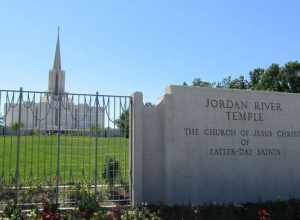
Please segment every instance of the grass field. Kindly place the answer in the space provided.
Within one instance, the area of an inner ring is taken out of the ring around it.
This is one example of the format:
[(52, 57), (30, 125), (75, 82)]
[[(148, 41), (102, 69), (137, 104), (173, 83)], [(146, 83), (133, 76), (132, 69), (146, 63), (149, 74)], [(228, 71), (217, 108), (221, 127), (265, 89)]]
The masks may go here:
[[(120, 175), (119, 181), (128, 182), (128, 168), (129, 170), (128, 157), (129, 150), (128, 143), (128, 139), (118, 137), (102, 138), (98, 137), (97, 152), (96, 154), (96, 137), (80, 136), (62, 135), (60, 139), (59, 162), (59, 166), (60, 180), (61, 184), (66, 184), (74, 182), (81, 182), (85, 181), (93, 183), (95, 175), (96, 166), (97, 168), (97, 183), (101, 184), (104, 180), (102, 177), (105, 161), (109, 158), (113, 158), (118, 161), (119, 165)], [(47, 182), (55, 183), (57, 166), (58, 150), (58, 139), (56, 135), (35, 135), (31, 136), (21, 136), (20, 140), (19, 179), (21, 184), (26, 185)], [(17, 136), (0, 136), (0, 175), (1, 181), (7, 184), (13, 183), (16, 172), (17, 160)]]

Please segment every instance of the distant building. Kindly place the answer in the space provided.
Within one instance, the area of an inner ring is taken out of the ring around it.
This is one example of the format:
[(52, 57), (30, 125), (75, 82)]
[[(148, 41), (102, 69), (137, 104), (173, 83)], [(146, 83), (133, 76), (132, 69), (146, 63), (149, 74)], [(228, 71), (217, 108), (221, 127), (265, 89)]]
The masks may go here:
[[(104, 128), (104, 110), (102, 107), (98, 107), (98, 112), (94, 101), (93, 103), (85, 102), (81, 102), (72, 99), (78, 97), (65, 93), (65, 71), (62, 70), (61, 62), (59, 33), (58, 33), (53, 67), (49, 72), (48, 91), (41, 95), (38, 102), (33, 101), (27, 98), (25, 94), (23, 95), (23, 99), (21, 107), (21, 127), (28, 129), (51, 130), (57, 129), (60, 124), (62, 130), (79, 130), (77, 129), (89, 130), (96, 127), (97, 116), (98, 114), (98, 128)], [(8, 102), (4, 104), (4, 113), (3, 122), (8, 127), (12, 127), (14, 123), (18, 123), (19, 117), (19, 105), (17, 101), (12, 102)], [(61, 100), (60, 105), (61, 110), (59, 115), (59, 100)]]

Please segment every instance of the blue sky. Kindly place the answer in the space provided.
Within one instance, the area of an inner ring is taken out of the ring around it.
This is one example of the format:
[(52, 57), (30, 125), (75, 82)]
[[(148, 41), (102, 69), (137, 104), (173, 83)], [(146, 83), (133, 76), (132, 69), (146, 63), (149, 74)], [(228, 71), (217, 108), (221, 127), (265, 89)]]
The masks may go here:
[(250, 70), (256, 67), (266, 67), (273, 63), (283, 64), (291, 60), (299, 60), (300, 52), (300, 1), (253, 0), (249, 1), (232, 0), (222, 1), (175, 0), (169, 1), (158, 0), (106, 1), (54, 1), (9, 1), (1, 2), (0, 11), (1, 36), (0, 47), (0, 79), (1, 89), (16, 89), (21, 86), (26, 89), (43, 91), (47, 89), (48, 72), (52, 65), (54, 54), (57, 26), (61, 26), (61, 48), (63, 68), (66, 72), (66, 87), (68, 91), (75, 92), (94, 93), (98, 91), (103, 94), (129, 95), (136, 91), (143, 91), (145, 101), (155, 102), (157, 98), (163, 94), (166, 87), (171, 84), (180, 84), (184, 81), (190, 82), (197, 77), (210, 81), (219, 81), (228, 75), (237, 76), (241, 74), (247, 75)]

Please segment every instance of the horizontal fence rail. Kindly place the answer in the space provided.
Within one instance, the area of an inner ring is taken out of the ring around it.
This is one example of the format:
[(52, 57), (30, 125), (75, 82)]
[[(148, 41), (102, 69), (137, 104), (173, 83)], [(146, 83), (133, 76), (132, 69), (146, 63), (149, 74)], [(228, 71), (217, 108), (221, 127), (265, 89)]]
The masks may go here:
[(63, 205), (72, 204), (75, 192), (80, 188), (86, 188), (93, 191), (101, 201), (130, 202), (130, 143), (129, 139), (130, 129), (131, 96), (120, 96), (93, 94), (81, 94), (69, 93), (57, 94), (46, 92), (21, 90), (0, 90), (0, 201), (3, 205), (10, 199), (14, 199), (20, 204), (42, 203), (42, 197), (46, 194), (57, 202)]

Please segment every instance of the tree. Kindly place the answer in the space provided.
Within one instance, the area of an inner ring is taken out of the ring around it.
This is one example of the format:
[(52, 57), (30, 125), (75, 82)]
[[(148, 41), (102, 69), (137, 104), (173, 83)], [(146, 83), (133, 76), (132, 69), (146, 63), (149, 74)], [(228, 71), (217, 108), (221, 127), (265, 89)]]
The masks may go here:
[(20, 129), (24, 127), (24, 124), (22, 123), (18, 124), (20, 123), (17, 122), (13, 123), (11, 129), (12, 127), (12, 130), (16, 132)]
[(128, 138), (129, 136), (129, 111), (128, 109), (124, 111), (123, 111), (120, 116), (120, 118), (115, 121), (116, 124), (119, 129), (120, 129), (121, 133), (122, 136)]
[(250, 83), (249, 87), (255, 90), (259, 90), (260, 88), (261, 79), (263, 74), (264, 74), (265, 70), (262, 68), (257, 68), (255, 69), (249, 73), (250, 79)]
[(262, 90), (279, 91), (286, 92), (289, 90), (287, 82), (287, 78), (285, 76), (283, 69), (282, 70), (278, 64), (273, 64), (263, 72), (265, 73), (261, 75), (261, 78), (259, 86), (257, 89)]
[(147, 107), (153, 107), (154, 105), (150, 102), (146, 102), (145, 105)]
[(250, 72), (251, 85), (251, 89), (256, 90), (265, 90), (285, 92), (298, 93), (300, 92), (300, 64), (297, 60), (293, 62), (289, 62), (281, 67), (277, 64), (273, 64), (265, 70), (261, 68), (257, 68)]
[(249, 87), (249, 82), (243, 77), (245, 76), (241, 76), (237, 78), (233, 80), (232, 79), (229, 83), (229, 87), (227, 88), (236, 89), (248, 89)]
[(204, 81), (203, 82), (200, 78), (196, 78), (192, 81), (192, 85), (194, 86), (203, 87), (214, 87), (215, 84), (210, 82)]
[(216, 86), (218, 88), (229, 88), (230, 86), (230, 84), (232, 80), (231, 81), (231, 76), (227, 76), (229, 77), (224, 78), (222, 81), (217, 83)]
[(3, 135), (4, 136), (5, 132), (4, 125), (5, 127), (4, 118), (3, 116), (0, 116), (0, 135)]
[(97, 136), (107, 137), (107, 128), (102, 128), (95, 126), (97, 125), (92, 125), (94, 126), (90, 127), (90, 133), (91, 131), (92, 135)]
[(286, 80), (288, 85), (288, 91), (292, 93), (300, 93), (300, 63), (297, 61), (293, 61), (295, 62), (288, 62), (284, 67), (282, 71), (284, 72), (282, 74), (286, 76)]
[[(261, 68), (256, 68), (249, 72), (249, 82), (242, 74), (238, 78), (232, 79), (231, 76), (225, 78), (220, 82), (214, 83), (203, 81), (199, 78), (195, 78), (193, 81), (193, 86), (208, 87), (224, 88), (235, 89), (263, 90), (296, 93), (300, 93), (300, 63), (297, 61), (291, 61), (282, 66), (275, 64), (271, 64), (267, 69)], [(187, 85), (186, 83), (183, 85)]]
[(0, 127), (4, 127), (4, 117), (2, 116), (0, 116)]
[[(229, 76), (225, 78), (220, 82), (216, 83), (214, 82), (210, 82), (204, 81), (199, 78), (195, 78), (192, 82), (192, 85), (195, 86), (203, 87), (218, 88), (222, 88), (241, 89), (248, 89), (250, 84), (244, 77), (242, 75), (235, 79), (232, 79), (231, 76)], [(187, 86), (188, 85), (184, 82), (183, 86)]]

